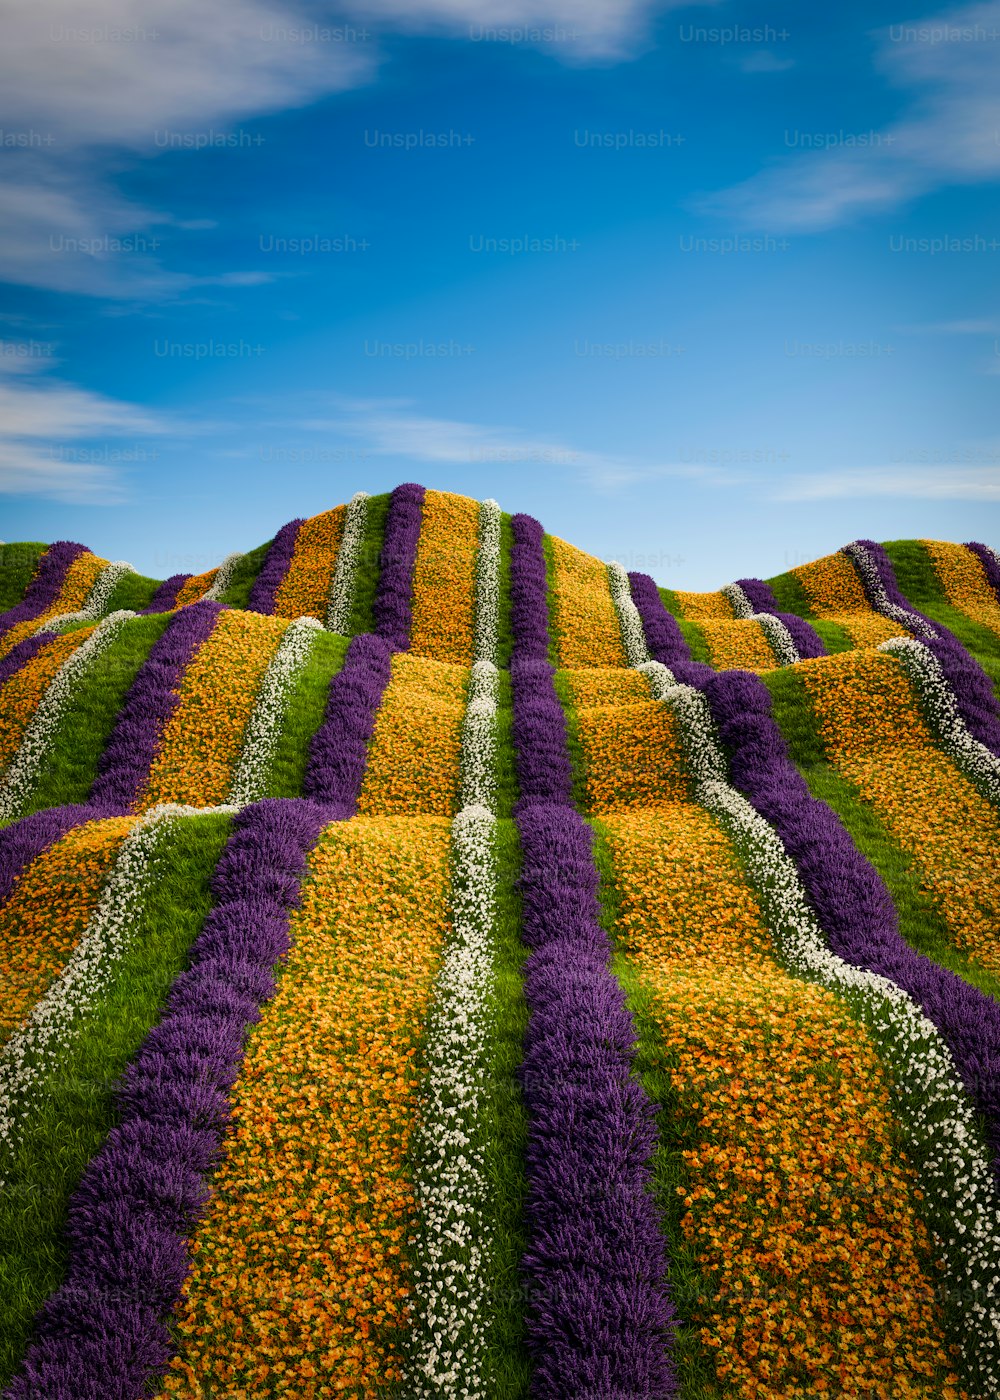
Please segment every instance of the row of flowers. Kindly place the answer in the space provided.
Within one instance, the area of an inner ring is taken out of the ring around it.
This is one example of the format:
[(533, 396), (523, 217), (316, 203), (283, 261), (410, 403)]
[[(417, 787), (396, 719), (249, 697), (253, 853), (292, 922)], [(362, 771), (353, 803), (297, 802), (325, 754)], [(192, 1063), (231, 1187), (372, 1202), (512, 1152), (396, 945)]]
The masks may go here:
[[(109, 563), (79, 546), (67, 546), (63, 550), (57, 544), (42, 556), (37, 573), (21, 605), (4, 616), (14, 619), (0, 637), (0, 658), (4, 657), (21, 641), (38, 632), (47, 630), (46, 624), (82, 608)], [(50, 566), (48, 561), (54, 553), (54, 560)]]
[(353, 612), (357, 573), (365, 538), (368, 514), (369, 493), (362, 491), (354, 494), (346, 509), (345, 522), (329, 596), (326, 618), (327, 629), (342, 635), (347, 635)]
[(468, 666), (473, 659), (476, 600), (475, 577), (480, 528), (480, 505), (466, 496), (427, 490), (423, 499), (419, 538), (413, 570), (412, 624), (408, 648), (414, 653), (440, 661)]
[(248, 603), (250, 610), (269, 615), (291, 618), (309, 615), (321, 620), (328, 614), (332, 586), (345, 528), (346, 508), (341, 506), (306, 520), (296, 519), (283, 526), (272, 542), (260, 571), (252, 586)]
[(731, 585), (730, 589), (741, 593), (749, 612), (741, 613), (734, 604), (737, 616), (749, 615), (770, 616), (782, 622), (790, 636), (799, 659), (809, 659), (826, 654), (826, 648), (815, 629), (804, 619), (793, 613), (780, 611), (771, 588), (764, 581), (754, 578), (744, 578)]
[(565, 716), (556, 694), (548, 651), (548, 605), (541, 525), (528, 516), (514, 516), (511, 575), (514, 652), (511, 664), (516, 760), (521, 794), (516, 815), (522, 850), (522, 933), (532, 952), (524, 970), (529, 1019), (521, 1081), (528, 1117), (528, 1250), (522, 1267), (526, 1279), (528, 1336), (534, 1363), (533, 1389), (540, 1397), (600, 1393), (663, 1395), (676, 1393), (669, 1348), (674, 1319), (666, 1288), (665, 1245), (649, 1190), (651, 1158), (656, 1137), (651, 1104), (632, 1072), (635, 1034), (620, 987), (610, 972), (610, 947), (598, 920), (597, 879), (588, 827), (572, 808), (572, 781)]
[[(996, 637), (1000, 632), (1000, 570), (987, 546), (974, 544), (961, 545), (932, 540), (922, 540), (921, 544), (931, 560), (935, 573), (949, 603), (974, 621), (989, 629)], [(991, 584), (990, 565), (996, 576), (997, 589)]]
[[(704, 693), (676, 683), (669, 671), (652, 663), (646, 668), (656, 692), (677, 714), (698, 799), (726, 825), (746, 861), (764, 901), (783, 961), (796, 973), (829, 986), (848, 1001), (864, 1021), (899, 1084), (914, 1159), (920, 1162), (928, 1218), (947, 1263), (952, 1301), (961, 1312), (967, 1335), (965, 1365), (978, 1384), (994, 1390), (1000, 1377), (1000, 1333), (990, 1297), (998, 1275), (1000, 1243), (990, 1222), (995, 1209), (992, 1163), (977, 1139), (969, 1088), (980, 1110), (995, 1098), (983, 1065), (995, 1058), (996, 1017), (988, 1014), (986, 998), (909, 949), (896, 930), (887, 893), (825, 805), (812, 802), (789, 762), (758, 682), (747, 676), (718, 676), (707, 682)], [(720, 723), (737, 780), (754, 804), (729, 785), (725, 755), (712, 721)], [(936, 1013), (942, 1032), (925, 1017)]]
[(47, 618), (38, 630), (43, 633), (55, 631), (71, 624), (95, 622), (102, 618), (119, 583), (128, 575), (136, 572), (131, 564), (125, 561), (117, 561), (107, 565), (99, 574), (80, 608)]
[(794, 665), (802, 658), (788, 625), (775, 611), (756, 609), (739, 581), (722, 588), (723, 593), (730, 599), (736, 619), (752, 620), (758, 623), (778, 662), (781, 666)]

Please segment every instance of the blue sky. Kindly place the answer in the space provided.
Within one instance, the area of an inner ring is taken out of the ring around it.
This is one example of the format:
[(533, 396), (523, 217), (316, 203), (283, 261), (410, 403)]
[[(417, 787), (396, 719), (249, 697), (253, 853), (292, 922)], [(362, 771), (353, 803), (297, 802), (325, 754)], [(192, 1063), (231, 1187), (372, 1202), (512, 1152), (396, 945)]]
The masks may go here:
[(6, 21), (0, 76), (0, 529), (3, 539), (70, 537), (155, 575), (201, 568), (270, 537), (283, 521), (410, 479), (533, 512), (557, 535), (680, 587), (711, 588), (744, 574), (769, 575), (861, 536), (1000, 540), (1000, 204), (1000, 0), (949, 9), (875, 0), (815, 12), (799, 4), (662, 4), (652, 0), (372, 0), (336, 10), (278, 0), (176, 0), (170, 7), (134, 0), (37, 0)]

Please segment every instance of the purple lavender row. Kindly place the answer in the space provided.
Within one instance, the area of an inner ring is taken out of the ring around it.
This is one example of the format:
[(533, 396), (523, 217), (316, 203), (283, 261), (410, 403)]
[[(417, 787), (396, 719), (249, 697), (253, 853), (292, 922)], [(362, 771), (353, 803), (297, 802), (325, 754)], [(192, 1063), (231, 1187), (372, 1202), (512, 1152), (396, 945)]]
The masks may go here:
[(510, 667), (512, 686), (512, 733), (520, 794), (519, 807), (537, 801), (573, 805), (573, 784), (565, 715), (554, 686), (554, 668), (549, 660), (549, 628), (547, 587), (542, 528), (538, 521), (521, 513), (512, 517), (511, 586), (511, 613), (514, 644)]
[(738, 585), (745, 593), (755, 613), (768, 613), (782, 621), (790, 634), (801, 659), (809, 659), (827, 655), (827, 650), (815, 629), (804, 619), (795, 614), (778, 610), (777, 602), (769, 585), (762, 580), (754, 578), (745, 578), (737, 581)]
[(272, 541), (264, 562), (251, 590), (247, 606), (248, 610), (273, 616), (277, 592), (287, 573), (293, 556), (299, 532), (304, 522), (301, 517), (287, 523), (280, 529)]
[(523, 976), (529, 1019), (520, 1078), (529, 1123), (527, 1153), (529, 1244), (522, 1265), (528, 1287), (527, 1334), (533, 1361), (532, 1394), (545, 1400), (586, 1397), (590, 1400), (659, 1399), (677, 1394), (670, 1354), (676, 1319), (668, 1296), (666, 1247), (650, 1191), (650, 1161), (656, 1141), (653, 1107), (633, 1072), (635, 1033), (622, 990), (610, 970), (610, 947), (599, 922), (598, 885), (589, 827), (573, 808), (565, 716), (555, 693), (548, 653), (548, 610), (541, 526), (529, 516), (515, 515), (511, 561), (514, 738), (521, 795), (515, 812), (522, 850), (522, 928), (530, 953)]
[(231, 1115), (229, 1093), (241, 1070), (248, 1026), (260, 1019), (260, 1007), (275, 994), (274, 965), (288, 950), (290, 910), (298, 903), (309, 852), (330, 816), (320, 807), (301, 799), (270, 799), (245, 808), (237, 817), (211, 883), (215, 903), (192, 947), (189, 968), (173, 982), (160, 1023), (150, 1031), (115, 1091), (121, 1118), (87, 1168), (69, 1206), (67, 1226), (68, 1261), (64, 1280), (42, 1307), (21, 1371), (6, 1392), (6, 1400), (134, 1400), (160, 1381), (174, 1350), (167, 1324), (190, 1267), (188, 1236), (210, 1197), (204, 1179), (219, 1160), (223, 1136)]
[(312, 739), (303, 787), (305, 796), (328, 805), (330, 821), (348, 819), (355, 814), (367, 763), (367, 750), (383, 695), (391, 677), (391, 652), (386, 641), (374, 634), (358, 634), (349, 644), (343, 666), (331, 681), (323, 723)]
[(18, 624), (38, 617), (56, 601), (63, 586), (70, 566), (80, 555), (89, 552), (84, 545), (66, 541), (59, 541), (49, 546), (43, 555), (20, 603), (0, 615), (0, 638)]
[(964, 547), (976, 555), (983, 567), (989, 584), (997, 598), (1000, 602), (1000, 564), (995, 553), (981, 542), (966, 542)]
[(905, 990), (940, 1031), (954, 1056), (958, 1073), (985, 1120), (996, 1169), (1000, 1175), (1000, 1009), (992, 998), (911, 947), (901, 935), (892, 898), (877, 871), (856, 847), (845, 827), (827, 804), (810, 796), (807, 784), (788, 755), (782, 734), (772, 716), (770, 694), (761, 680), (748, 672), (730, 671), (714, 675), (702, 686), (729, 757), (731, 782), (777, 831), (795, 865), (832, 951), (851, 965), (880, 974)]
[(163, 581), (155, 593), (148, 607), (142, 610), (141, 615), (164, 613), (174, 608), (179, 594), (184, 585), (192, 576), (192, 574), (178, 573)]
[(667, 609), (652, 578), (640, 572), (630, 572), (628, 576), (633, 600), (642, 621), (651, 658), (668, 667), (681, 682), (696, 685), (715, 673), (712, 667), (691, 659), (690, 650), (677, 621)]
[(223, 608), (221, 604), (211, 601), (200, 601), (178, 611), (171, 619), (162, 635), (154, 644), (131, 685), (107, 745), (98, 763), (98, 772), (88, 800), (125, 813), (132, 810), (141, 793), (156, 755), (164, 727), (179, 703), (178, 686), (196, 651), (209, 637)]
[(390, 496), (380, 560), (380, 570), (374, 603), (375, 632), (386, 641), (393, 651), (407, 650), (409, 646), (412, 622), (412, 593), (414, 569), (421, 525), (425, 488), (412, 482), (396, 486)]
[[(883, 546), (871, 540), (859, 540), (855, 542), (867, 551), (874, 565), (877, 579), (892, 605), (905, 610), (923, 623), (929, 634), (918, 638), (933, 653), (954, 693), (959, 712), (971, 734), (991, 752), (1000, 758), (1000, 709), (990, 681), (977, 661), (947, 628), (914, 608), (900, 591), (891, 562)], [(851, 554), (844, 550), (856, 568), (867, 598), (875, 609), (879, 611), (872, 584)]]

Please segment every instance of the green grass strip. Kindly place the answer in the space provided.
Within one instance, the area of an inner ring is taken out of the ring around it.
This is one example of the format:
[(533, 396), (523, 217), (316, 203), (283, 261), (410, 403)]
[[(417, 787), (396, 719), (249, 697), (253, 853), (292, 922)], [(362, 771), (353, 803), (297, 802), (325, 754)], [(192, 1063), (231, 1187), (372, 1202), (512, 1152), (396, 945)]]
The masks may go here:
[(558, 667), (561, 663), (561, 630), (559, 624), (558, 592), (556, 586), (556, 569), (553, 544), (549, 534), (543, 534), (543, 552), (545, 561), (549, 632), (549, 659), (552, 665)]
[(601, 921), (613, 944), (612, 973), (623, 987), (637, 1035), (635, 1070), (656, 1111), (658, 1141), (652, 1163), (652, 1193), (668, 1248), (670, 1293), (680, 1321), (673, 1353), (683, 1400), (712, 1400), (719, 1395), (713, 1358), (706, 1354), (695, 1327), (689, 1321), (711, 1287), (696, 1262), (696, 1249), (685, 1242), (680, 1223), (685, 1208), (678, 1187), (689, 1192), (692, 1182), (683, 1152), (696, 1150), (704, 1140), (704, 1127), (698, 1114), (683, 1105), (672, 1084), (670, 1071), (679, 1068), (679, 1052), (664, 1048), (661, 1030), (652, 1013), (654, 996), (622, 949), (618, 934), (620, 892), (605, 828), (599, 820), (591, 819), (595, 861), (600, 879)]
[(390, 498), (388, 492), (369, 497), (366, 510), (364, 539), (359, 550), (353, 590), (352, 613), (348, 630), (350, 635), (372, 632), (374, 628), (374, 602), (380, 571), (380, 559)]
[(273, 541), (270, 540), (245, 554), (237, 562), (233, 570), (228, 587), (219, 600), (235, 608), (247, 609), (251, 591)]
[(566, 736), (572, 771), (573, 799), (576, 810), (585, 816), (589, 810), (587, 787), (587, 763), (579, 731), (579, 722), (569, 672), (557, 669), (553, 678), (556, 692), (566, 718)]
[(812, 621), (812, 605), (804, 587), (796, 575), (790, 572), (785, 572), (765, 581), (773, 593), (779, 610), (799, 615)]
[(171, 619), (169, 615), (155, 614), (127, 621), (108, 649), (99, 655), (81, 679), (53, 736), (34, 791), (23, 815), (45, 808), (86, 801), (97, 774), (99, 760), (107, 745), (130, 686), (157, 639), (161, 636)]
[(809, 618), (808, 620), (819, 636), (827, 651), (831, 655), (855, 649), (855, 644), (847, 630), (839, 624), (828, 619)]
[(0, 612), (9, 610), (20, 602), (35, 572), (39, 559), (48, 546), (39, 542), (20, 542), (0, 545)]
[(527, 1243), (524, 1207), (526, 1192), (525, 1156), (527, 1137), (527, 1118), (516, 1073), (521, 1065), (528, 1014), (523, 992), (523, 966), (528, 954), (520, 938), (520, 901), (515, 884), (520, 871), (520, 848), (514, 821), (503, 820), (496, 823), (497, 886), (494, 892), (497, 907), (495, 1017), (496, 1037), (492, 1062), (487, 1072), (489, 1114), (486, 1171), (491, 1184), (494, 1209), (491, 1232), (495, 1245), (491, 1262), (493, 1294), (490, 1342), (486, 1359), (486, 1391), (499, 1400), (527, 1400), (529, 1393), (530, 1363), (525, 1340), (525, 1299), (520, 1267)]
[(508, 667), (513, 650), (513, 635), (511, 619), (511, 556), (513, 541), (512, 516), (508, 513), (501, 513), (500, 542), (498, 630), (498, 646), (497, 663), (501, 668)]
[(679, 620), (683, 617), (683, 611), (676, 591), (663, 586), (657, 585), (658, 592), (666, 608), (673, 616)]
[(678, 619), (678, 624), (691, 653), (691, 660), (715, 667), (703, 629), (695, 622)]
[(327, 702), (330, 682), (342, 667), (349, 643), (347, 639), (332, 633), (317, 633), (316, 642), (292, 692), (273, 759), (265, 795), (269, 797), (291, 798), (301, 796), (311, 740), (322, 723)]
[(953, 937), (940, 910), (924, 889), (918, 861), (898, 843), (875, 809), (864, 800), (857, 786), (844, 777), (828, 759), (811, 699), (801, 679), (791, 667), (761, 676), (772, 697), (774, 717), (782, 733), (791, 757), (800, 770), (813, 797), (826, 802), (839, 817), (859, 851), (869, 860), (885, 883), (895, 906), (902, 935), (913, 948), (1000, 1001), (1000, 978), (954, 945)]
[(162, 581), (133, 573), (126, 573), (119, 581), (112, 593), (105, 610), (105, 615), (121, 610), (143, 611), (149, 606)]
[(230, 819), (223, 815), (207, 815), (174, 823), (159, 845), (163, 876), (149, 883), (147, 899), (136, 913), (130, 950), (117, 967), (114, 980), (98, 998), (64, 1062), (54, 1063), (35, 1114), (30, 1118), (15, 1150), (8, 1149), (0, 1160), (0, 1174), (8, 1184), (0, 1196), (0, 1386), (7, 1384), (23, 1353), (35, 1313), (64, 1275), (66, 1263), (64, 1228), (68, 1203), (84, 1170), (117, 1120), (111, 1090), (159, 1016), (164, 997), (177, 975), (186, 967), (188, 952), (211, 907), (210, 880), (229, 833)]
[(884, 542), (883, 546), (893, 567), (900, 590), (910, 602), (922, 609), (925, 602), (947, 603), (947, 596), (928, 551), (920, 540), (897, 540)]
[(514, 807), (520, 794), (517, 778), (512, 735), (512, 691), (509, 671), (500, 671), (498, 679), (497, 746), (496, 785), (496, 815), (503, 820), (513, 817)]

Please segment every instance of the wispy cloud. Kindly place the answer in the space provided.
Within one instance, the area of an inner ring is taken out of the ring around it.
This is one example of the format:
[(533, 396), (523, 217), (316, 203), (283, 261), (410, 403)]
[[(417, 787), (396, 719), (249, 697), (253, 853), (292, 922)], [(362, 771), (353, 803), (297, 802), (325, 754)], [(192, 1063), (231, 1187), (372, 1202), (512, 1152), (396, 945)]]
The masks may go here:
[(863, 468), (813, 474), (795, 474), (776, 485), (771, 499), (783, 501), (805, 501), (886, 497), (901, 500), (1000, 501), (1000, 466), (967, 467), (942, 464)]
[(347, 434), (362, 443), (370, 453), (458, 467), (525, 465), (570, 472), (597, 491), (613, 492), (631, 485), (669, 477), (704, 481), (707, 485), (728, 484), (736, 479), (733, 474), (711, 466), (637, 460), (626, 455), (608, 454), (582, 449), (558, 437), (538, 437), (515, 428), (425, 416), (413, 411), (408, 401), (362, 401), (344, 404), (335, 416), (306, 419), (299, 426), (308, 431)]
[(824, 230), (863, 215), (889, 211), (935, 189), (955, 184), (994, 180), (1000, 176), (1000, 85), (997, 81), (997, 55), (1000, 50), (1000, 0), (987, 0), (879, 31), (877, 65), (891, 85), (905, 93), (905, 107), (899, 118), (877, 133), (878, 140), (866, 145), (812, 150), (781, 161), (737, 185), (697, 200), (697, 211), (736, 219), (749, 226), (787, 232)]
[[(165, 430), (158, 418), (134, 406), (50, 377), (51, 358), (35, 351), (36, 342), (1, 341), (0, 346), (0, 494), (38, 495), (74, 503), (108, 504), (124, 499), (125, 489), (114, 460), (130, 451), (109, 446), (106, 440), (145, 439)], [(131, 444), (132, 451), (143, 451), (138, 444)]]

